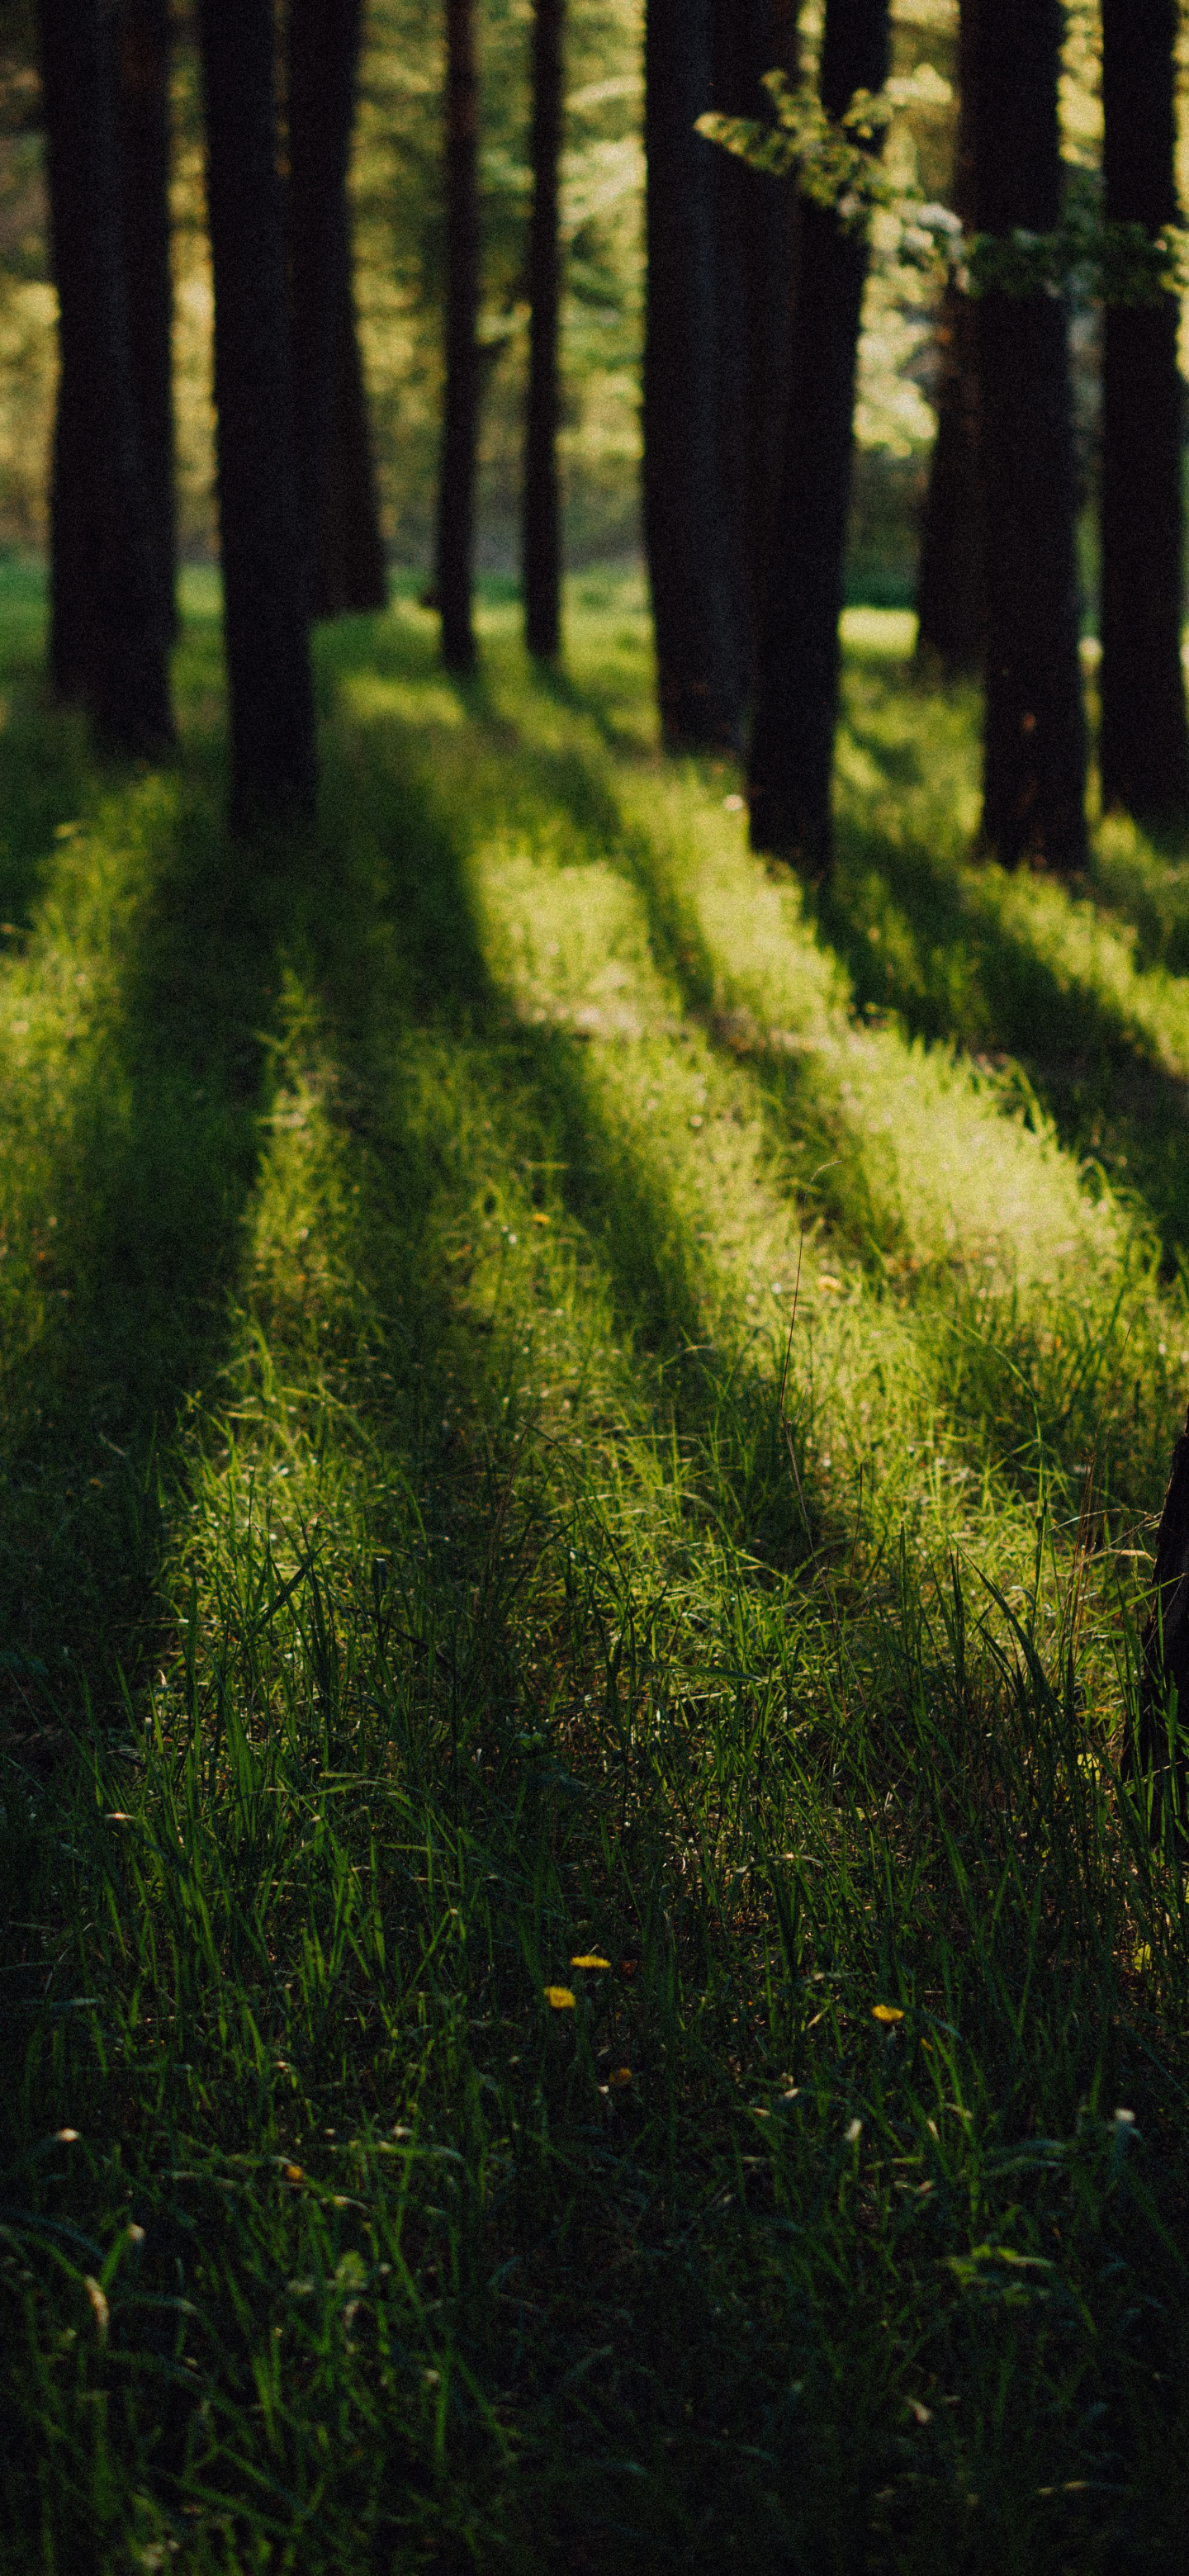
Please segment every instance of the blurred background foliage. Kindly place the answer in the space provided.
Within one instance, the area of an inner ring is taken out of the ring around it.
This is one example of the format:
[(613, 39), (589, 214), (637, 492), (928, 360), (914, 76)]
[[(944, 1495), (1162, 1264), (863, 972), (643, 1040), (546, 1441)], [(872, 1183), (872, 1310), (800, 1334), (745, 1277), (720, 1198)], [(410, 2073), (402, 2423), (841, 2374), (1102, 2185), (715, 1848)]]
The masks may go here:
[[(639, 381), (643, 310), (642, 0), (569, 0), (565, 221), (568, 262), (564, 325), (566, 538), (570, 565), (630, 558), (638, 552)], [(422, 0), (370, 0), (353, 170), (357, 288), (388, 546), (397, 567), (422, 568), (429, 561), (440, 405), (443, 223), (440, 166), (441, 11)], [(45, 545), (47, 465), (55, 376), (55, 302), (49, 275), (31, 0), (0, 0), (0, 545), (15, 553)], [(482, 18), (485, 393), (480, 494), (480, 569), (511, 574), (516, 568), (522, 403), (528, 332), (523, 273), (531, 186), (527, 162), (530, 0), (484, 0)], [(879, 605), (913, 598), (918, 515), (934, 430), (932, 318), (919, 280), (875, 267), (869, 285), (861, 348), (849, 596)], [(214, 556), (211, 288), (204, 224), (200, 109), (190, 0), (176, 6), (174, 211), (180, 528), (184, 556), (197, 562)], [(1094, 0), (1069, 0), (1062, 109), (1067, 158), (1094, 164), (1100, 143), (1098, 10)], [(893, 0), (897, 71), (928, 61), (947, 77), (954, 71), (957, 0)], [(956, 110), (921, 106), (899, 123), (896, 149), (912, 156), (927, 194), (948, 195)], [(1094, 498), (1097, 442), (1097, 322), (1091, 311), (1073, 317), (1079, 447), (1087, 506)], [(811, 63), (821, 23), (820, 0), (801, 10), (802, 47)]]

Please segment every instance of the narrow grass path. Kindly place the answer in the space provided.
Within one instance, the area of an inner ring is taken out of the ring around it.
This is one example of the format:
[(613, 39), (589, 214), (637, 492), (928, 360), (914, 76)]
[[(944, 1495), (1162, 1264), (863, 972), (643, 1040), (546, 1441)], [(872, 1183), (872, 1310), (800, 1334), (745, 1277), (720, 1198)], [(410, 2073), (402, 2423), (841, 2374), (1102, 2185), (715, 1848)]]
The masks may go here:
[[(5, 598), (0, 1344), (6, 1477), (0, 1504), (5, 2093), (0, 2170), (0, 2563), (56, 2569), (770, 2568), (1175, 2569), (1184, 2525), (1186, 1890), (1117, 1777), (1148, 1542), (1189, 1366), (1175, 1207), (1184, 1018), (1176, 856), (1105, 835), (1082, 893), (972, 865), (972, 708), (917, 693), (878, 622), (851, 634), (837, 883), (819, 915), (747, 854), (733, 775), (656, 756), (641, 598), (622, 580), (575, 584), (567, 675), (531, 678), (508, 609), (485, 611), (481, 679), (453, 686), (413, 603), (319, 639), (326, 792), (306, 845), (230, 853), (218, 835), (222, 750), (214, 599), (195, 583), (180, 670), (184, 751), (170, 774), (97, 773), (79, 732), (40, 705), (37, 590), (11, 575)], [(1149, 1162), (1092, 1143), (1068, 1053), (1101, 1046), (1112, 1137), (1135, 1090)]]

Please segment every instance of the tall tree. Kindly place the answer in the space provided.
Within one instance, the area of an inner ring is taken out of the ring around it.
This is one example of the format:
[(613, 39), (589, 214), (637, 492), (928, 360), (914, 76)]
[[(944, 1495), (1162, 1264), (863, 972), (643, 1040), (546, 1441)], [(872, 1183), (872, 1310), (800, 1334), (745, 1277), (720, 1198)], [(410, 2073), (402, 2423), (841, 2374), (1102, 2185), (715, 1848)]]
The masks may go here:
[(285, 821), (311, 811), (316, 790), (316, 752), (295, 426), (282, 197), (277, 163), (274, 82), (275, 30), (271, 0), (200, 0), (199, 23), (206, 107), (208, 204), (215, 287), (215, 389), (225, 632), (230, 701), (232, 830)]
[[(1189, 803), (1189, 740), (1182, 661), (1184, 396), (1177, 360), (1179, 304), (1169, 293), (1152, 304), (1107, 304), (1103, 343), (1101, 763), (1103, 802), (1152, 821), (1184, 814)], [(1176, 219), (1175, 130), (1177, 0), (1102, 0), (1105, 214), (1110, 223), (1140, 225), (1152, 236)]]
[(348, 274), (342, 281), (343, 306), (329, 476), (318, 530), (312, 611), (317, 618), (380, 610), (387, 606), (388, 584), (370, 422), (351, 279)]
[(531, 311), (523, 502), (523, 570), (526, 640), (530, 654), (549, 661), (560, 650), (561, 526), (557, 449), (559, 399), (558, 352), (560, 294), (559, 173), (563, 109), (564, 0), (535, 0), (533, 31), (533, 102), (531, 148), (533, 199), (528, 262), (528, 287)]
[[(1029, 857), (1069, 871), (1085, 860), (1085, 730), (1079, 658), (1075, 533), (1076, 489), (1066, 314), (1062, 300), (1044, 291), (1024, 296), (994, 286), (978, 298), (980, 437), (986, 512), (987, 639), (985, 681), (983, 830), (987, 843), (1007, 866)], [(1057, 91), (1063, 16), (1058, 0), (977, 0), (972, 41), (975, 221), (979, 234), (1004, 237), (1019, 227), (1042, 235), (1056, 229), (1062, 208)]]
[(660, 711), (665, 740), (671, 748), (696, 749), (731, 744), (739, 731), (743, 692), (743, 655), (731, 579), (730, 528), (720, 491), (718, 339), (719, 319), (716, 156), (713, 147), (694, 131), (695, 120), (713, 105), (712, 0), (647, 0), (645, 28), (645, 97), (647, 297), (644, 366), (644, 521), (656, 647)]
[[(799, 201), (791, 176), (778, 181), (733, 155), (720, 154), (716, 161), (720, 501), (728, 516), (736, 628), (744, 644), (746, 694), (752, 696), (789, 386)], [(774, 118), (760, 83), (766, 73), (778, 69), (794, 81), (798, 68), (797, 0), (714, 0), (713, 88), (715, 108), (728, 116)]]
[[(831, 842), (830, 793), (838, 685), (838, 643), (850, 484), (858, 336), (867, 261), (866, 243), (830, 209), (808, 201), (802, 204), (797, 296), (786, 432), (761, 634), (760, 663), (748, 783), (751, 846), (790, 859), (809, 880), (822, 876), (829, 865)], [(834, 117), (843, 115), (857, 89), (879, 92), (888, 73), (888, 0), (827, 0), (820, 74), (822, 103)]]
[(442, 620), (442, 655), (448, 669), (464, 672), (473, 669), (476, 656), (472, 617), (475, 493), (481, 372), (477, 331), (480, 285), (480, 219), (478, 189), (479, 87), (474, 0), (446, 0), (445, 164), (447, 203), (447, 258), (445, 332), (446, 375), (438, 502), (437, 551), (437, 598)]
[(351, 282), (351, 228), (346, 189), (362, 27), (362, 0), (290, 0), (288, 42), (289, 243), (298, 464), (311, 610), (317, 615), (385, 605), (386, 589)]
[(116, 58), (112, 24), (101, 0), (41, 0), (39, 17), (53, 265), (59, 305), (60, 372), (51, 494), (51, 669), (59, 695), (88, 705), (103, 736), (117, 749), (152, 756), (172, 735), (167, 656), (154, 563), (134, 378), (122, 226)]
[[(978, 319), (974, 300), (951, 280), (943, 292), (937, 331), (936, 435), (923, 520), (917, 595), (919, 658), (939, 664), (948, 677), (977, 674), (982, 668), (985, 640), (984, 514), (979, 449)], [(973, 51), (975, 0), (960, 0), (958, 80), (960, 105), (951, 204), (967, 230), (974, 222)]]
[(157, 615), (166, 646), (176, 635), (176, 510), (172, 340), (173, 312), (170, 209), (170, 0), (122, 0), (118, 21), (121, 201), (131, 358)]

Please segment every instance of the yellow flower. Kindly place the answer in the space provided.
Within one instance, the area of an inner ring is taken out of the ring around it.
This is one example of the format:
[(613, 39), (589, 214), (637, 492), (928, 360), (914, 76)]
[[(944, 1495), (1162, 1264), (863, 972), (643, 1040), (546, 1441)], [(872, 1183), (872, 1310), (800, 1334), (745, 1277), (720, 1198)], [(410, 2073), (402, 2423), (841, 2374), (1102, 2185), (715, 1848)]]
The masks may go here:
[(611, 1964), (607, 1959), (596, 1954), (573, 1956), (570, 1963), (573, 1968), (584, 1970), (608, 1970)]
[(575, 1995), (568, 1987), (557, 1985), (546, 1985), (543, 1990), (545, 1998), (554, 2010), (575, 2009)]
[(872, 2017), (884, 2024), (895, 2024), (901, 2022), (905, 2017), (904, 2011), (900, 2008), (881, 2003), (872, 2008)]
[(607, 2079), (609, 2087), (617, 2089), (630, 2085), (633, 2079), (631, 2069), (627, 2067), (621, 2067), (610, 2072)]
[(300, 2184), (304, 2179), (303, 2167), (294, 2163), (286, 2163), (284, 2167), (285, 2178), (291, 2184), (295, 2186)]

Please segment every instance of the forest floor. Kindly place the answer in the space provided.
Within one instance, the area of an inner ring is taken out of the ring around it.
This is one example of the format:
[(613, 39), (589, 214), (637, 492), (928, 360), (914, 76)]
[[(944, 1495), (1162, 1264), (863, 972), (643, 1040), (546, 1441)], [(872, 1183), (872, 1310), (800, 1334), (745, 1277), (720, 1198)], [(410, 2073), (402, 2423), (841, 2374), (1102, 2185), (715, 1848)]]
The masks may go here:
[(221, 841), (222, 698), (214, 585), (187, 577), (177, 765), (152, 775), (94, 766), (80, 725), (44, 708), (40, 583), (11, 567), (0, 579), (2, 1575), (0, 2566), (53, 2571), (678, 2570), (1080, 2571), (1179, 2568), (1189, 2519), (1189, 1907), (1181, 1869), (1153, 1856), (1139, 1795), (1119, 1781), (1153, 1527), (1189, 1381), (1189, 857), (1107, 826), (1078, 888), (975, 864), (976, 704), (914, 682), (902, 616), (849, 614), (836, 878), (816, 909), (750, 855), (732, 769), (659, 760), (642, 591), (625, 577), (573, 584), (566, 676), (532, 676), (510, 604), (484, 610), (482, 676), (458, 686), (437, 668), (435, 622), (411, 603), (318, 637), (325, 790), (316, 833), (250, 856)]

